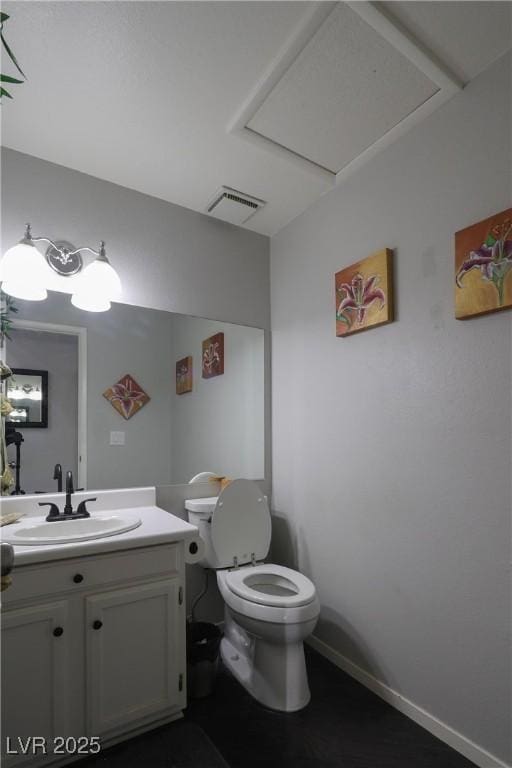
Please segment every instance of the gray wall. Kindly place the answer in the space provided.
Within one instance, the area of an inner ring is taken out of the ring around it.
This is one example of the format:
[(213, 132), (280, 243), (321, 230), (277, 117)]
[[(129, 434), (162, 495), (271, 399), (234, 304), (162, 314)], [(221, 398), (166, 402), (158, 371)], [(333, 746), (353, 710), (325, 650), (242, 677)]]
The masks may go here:
[[(320, 639), (429, 712), (502, 759), (510, 759), (510, 709), (511, 359), (511, 312), (461, 322), (454, 319), (454, 232), (511, 205), (510, 57), (496, 63), (443, 108), (322, 199), (271, 240), (271, 276), (273, 415), (273, 484), (276, 519), (275, 554), (311, 576), (318, 589), (323, 611), (316, 633)], [(347, 338), (335, 338), (333, 273), (385, 246), (396, 250), (397, 322)]]
[[(78, 347), (76, 337), (20, 330), (9, 332), (13, 342), (8, 342), (9, 364), (12, 368), (29, 368), (48, 371), (48, 428), (24, 428), (21, 424), (15, 428), (24, 435), (24, 442), (21, 447), (21, 487), (26, 492), (43, 491), (48, 492), (56, 489), (56, 482), (52, 479), (55, 463), (61, 463), (64, 471), (71, 469), (77, 478), (77, 406)], [(7, 449), (10, 460), (15, 459), (15, 449), (13, 445)]]
[(34, 236), (43, 235), (55, 240), (68, 240), (76, 246), (98, 247), (100, 239), (106, 240), (108, 254), (122, 281), (124, 303), (267, 328), (269, 324), (269, 238), (187, 209), (45, 161), (4, 148), (2, 152), (2, 253), (21, 238), (27, 221), (32, 223)]
[[(86, 322), (88, 330), (88, 408), (87, 418), (88, 454), (88, 488), (111, 488), (153, 485), (163, 482), (170, 482), (172, 477), (170, 416), (171, 406), (171, 373), (170, 344), (172, 316), (166, 313), (116, 304), (115, 309), (103, 316), (88, 314)], [(149, 402), (128, 420), (124, 419), (101, 394), (128, 372), (150, 397)], [(125, 431), (125, 446), (110, 446), (110, 431)]]
[[(193, 358), (193, 391), (182, 395), (172, 395), (172, 456), (173, 476), (176, 482), (183, 482), (202, 471), (212, 471), (232, 478), (241, 477), (260, 479), (264, 477), (264, 334), (262, 330), (176, 315), (173, 319), (173, 362), (191, 354)], [(217, 332), (224, 332), (225, 374), (209, 379), (202, 379), (201, 363), (202, 341)]]

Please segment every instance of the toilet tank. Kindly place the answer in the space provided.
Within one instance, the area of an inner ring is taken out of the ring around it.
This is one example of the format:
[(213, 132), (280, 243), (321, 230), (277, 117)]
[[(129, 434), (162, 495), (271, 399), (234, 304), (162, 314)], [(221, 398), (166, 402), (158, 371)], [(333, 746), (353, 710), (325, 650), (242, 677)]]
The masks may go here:
[(189, 500), (185, 501), (185, 508), (188, 514), (188, 519), (191, 524), (196, 526), (199, 530), (199, 534), (204, 543), (205, 547), (204, 557), (197, 563), (203, 567), (215, 569), (221, 567), (218, 563), (212, 546), (211, 529), (211, 519), (219, 497), (208, 497), (206, 498)]

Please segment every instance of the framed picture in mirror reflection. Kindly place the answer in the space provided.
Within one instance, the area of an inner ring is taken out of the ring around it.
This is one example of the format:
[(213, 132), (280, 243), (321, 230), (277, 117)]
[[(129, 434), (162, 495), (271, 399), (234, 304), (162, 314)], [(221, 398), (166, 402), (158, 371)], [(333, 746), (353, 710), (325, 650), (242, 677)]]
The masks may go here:
[(7, 397), (12, 407), (12, 411), (6, 418), (6, 423), (16, 425), (17, 428), (48, 428), (48, 371), (22, 368), (13, 368), (11, 377), (8, 384)]
[(218, 376), (224, 374), (224, 332), (219, 332), (202, 341), (202, 378), (206, 379)]
[(179, 395), (191, 392), (193, 388), (193, 381), (192, 356), (188, 356), (176, 362), (176, 394)]

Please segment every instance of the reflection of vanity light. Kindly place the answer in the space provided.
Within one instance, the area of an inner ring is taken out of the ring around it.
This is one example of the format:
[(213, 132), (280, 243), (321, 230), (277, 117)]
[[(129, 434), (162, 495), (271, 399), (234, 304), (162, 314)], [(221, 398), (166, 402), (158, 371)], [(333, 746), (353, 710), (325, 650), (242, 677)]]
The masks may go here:
[[(87, 247), (75, 248), (64, 242), (54, 242), (45, 237), (32, 237), (30, 224), (27, 224), (25, 234), (21, 241), (6, 252), (0, 263), (0, 280), (4, 293), (17, 298), (28, 300), (42, 300), (47, 298), (47, 290), (55, 288), (55, 273), (62, 284), (62, 278), (69, 280), (68, 286), (59, 289), (66, 291), (67, 287), (71, 289), (73, 305), (80, 309), (93, 312), (102, 312), (110, 309), (111, 301), (119, 301), (122, 292), (120, 278), (107, 259), (105, 248), (105, 241), (101, 241), (99, 251)], [(34, 245), (40, 242), (48, 243), (49, 247), (46, 252), (46, 260)], [(93, 254), (94, 260), (83, 269), (82, 252)]]
[(9, 420), (12, 421), (25, 421), (27, 417), (27, 414), (25, 409), (21, 409), (19, 410), (15, 409), (9, 413)]
[(25, 400), (42, 401), (42, 394), (40, 388), (21, 389), (18, 387), (14, 388), (8, 388), (8, 400)]

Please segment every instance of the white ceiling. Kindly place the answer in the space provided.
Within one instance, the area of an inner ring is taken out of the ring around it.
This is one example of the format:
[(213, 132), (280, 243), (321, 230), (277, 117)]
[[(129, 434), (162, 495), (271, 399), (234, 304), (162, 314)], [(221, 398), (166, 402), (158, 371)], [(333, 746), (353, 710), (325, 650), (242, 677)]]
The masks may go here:
[[(226, 185), (268, 202), (245, 225), (248, 229), (272, 235), (332, 187), (332, 182), (229, 132), (230, 123), (318, 4), (307, 2), (127, 2), (115, 0), (104, 2), (28, 2), (3, 2), (3, 10), (11, 16), (3, 30), (29, 79), (24, 85), (12, 88), (13, 100), (1, 104), (3, 145), (202, 212), (218, 188)], [(437, 89), (434, 84), (344, 5), (335, 9), (304, 48), (250, 120), (252, 127), (335, 171)], [(377, 4), (398, 21), (459, 79), (466, 83), (511, 47), (511, 2), (392, 2)], [(378, 74), (371, 84), (367, 77)]]

